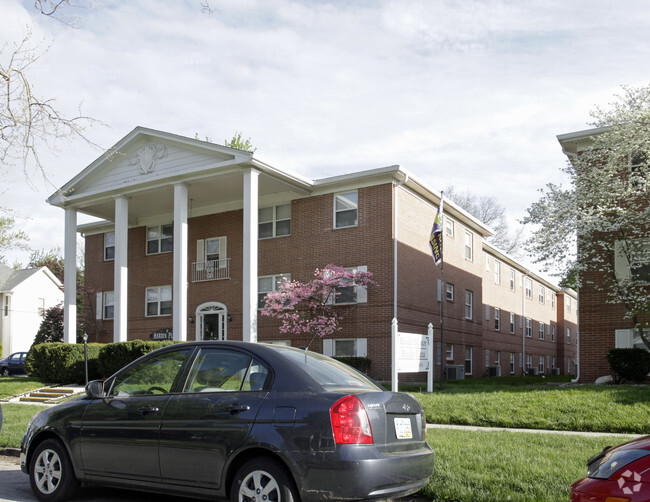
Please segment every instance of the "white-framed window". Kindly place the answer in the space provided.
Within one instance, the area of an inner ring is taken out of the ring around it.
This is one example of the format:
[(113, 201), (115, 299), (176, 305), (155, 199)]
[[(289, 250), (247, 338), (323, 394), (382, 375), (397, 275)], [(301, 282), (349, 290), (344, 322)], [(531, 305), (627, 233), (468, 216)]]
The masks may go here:
[(556, 358), (557, 357), (553, 356), (551, 358), (551, 368), (555, 368), (556, 366)]
[(532, 286), (532, 281), (530, 278), (526, 278), (525, 281), (525, 293), (527, 298), (532, 299), (533, 295)]
[(500, 276), (501, 268), (501, 264), (500, 262), (495, 260), (494, 263), (494, 280), (496, 284), (500, 284), (501, 282), (501, 274)]
[(509, 326), (510, 328), (510, 333), (513, 334), (515, 333), (515, 324), (516, 320), (515, 313), (513, 313), (511, 312), (509, 316), (510, 318)]
[(37, 311), (38, 315), (42, 317), (43, 316), (45, 315), (45, 299), (43, 298), (38, 298), (37, 301)]
[(526, 318), (525, 321), (525, 323), (526, 337), (531, 338), (532, 338), (532, 319), (530, 318)]
[(335, 228), (342, 228), (356, 226), (358, 225), (358, 191), (351, 191), (334, 195), (334, 212)]
[(542, 355), (540, 355), (539, 358), (538, 370), (539, 374), (544, 374), (545, 370), (545, 357)]
[(473, 319), (473, 292), (466, 289), (465, 294), (465, 318), (468, 319)]
[(567, 344), (571, 344), (571, 337), (572, 333), (571, 332), (571, 328), (567, 328), (566, 335), (566, 342)]
[(473, 369), (473, 347), (469, 346), (470, 347), (465, 347), (465, 375), (472, 375)]
[(103, 253), (104, 261), (110, 261), (115, 259), (115, 232), (109, 232), (104, 234), (104, 238)]
[(452, 302), (454, 301), (454, 285), (449, 283), (446, 283), (446, 300)]
[(323, 340), (323, 354), (332, 357), (367, 357), (367, 338), (329, 338)]
[(168, 316), (172, 314), (172, 288), (171, 284), (166, 286), (146, 287), (146, 311), (145, 315), (148, 317), (159, 316)]
[(509, 370), (510, 374), (514, 374), (516, 369), (515, 366), (515, 353), (510, 353), (509, 362)]
[(554, 309), (556, 305), (556, 297), (555, 293), (551, 293), (550, 295), (551, 307)]
[[(337, 294), (334, 299), (334, 304), (339, 305), (346, 304), (367, 303), (367, 289), (363, 286), (353, 285), (337, 288)], [(353, 273), (362, 272), (367, 272), (367, 266), (358, 266), (356, 267), (346, 267), (346, 270)]]
[(282, 236), (287, 236), (291, 234), (291, 203), (287, 204), (279, 205), (259, 209), (258, 226), (258, 238), (263, 239)]
[(219, 236), (221, 237), (216, 237), (201, 239), (197, 240), (197, 269), (202, 270), (206, 269), (210, 272), (216, 269), (223, 269), (227, 267), (227, 236)]
[(490, 366), (490, 351), (489, 349), (485, 349), (485, 364), (486, 368)]
[(270, 292), (278, 290), (281, 284), (286, 281), (291, 281), (291, 274), (282, 274), (263, 276), (258, 277), (258, 309), (264, 308), (266, 295)]
[(500, 367), (501, 365), (501, 353), (500, 351), (496, 351), (495, 364), (495, 366)]
[(452, 344), (447, 344), (446, 349), (446, 360), (449, 361), (453, 361), (454, 359), (454, 345)]
[(539, 286), (539, 290), (538, 299), (540, 304), (544, 304), (545, 302), (545, 290), (544, 286), (540, 285)]
[(539, 325), (539, 338), (540, 340), (544, 340), (545, 338), (545, 324), (542, 322), (540, 322)]
[(566, 304), (567, 312), (570, 313), (571, 313), (572, 309), (572, 301), (571, 297), (567, 296)]
[(473, 234), (470, 232), (466, 230), (465, 233), (465, 259), (472, 261), (473, 259)]
[(509, 283), (510, 291), (515, 291), (515, 270), (511, 268), (510, 271), (510, 276)]
[(102, 318), (106, 320), (114, 319), (114, 291), (106, 291), (102, 293)]
[(499, 331), (500, 329), (500, 310), (499, 308), (495, 308), (494, 311), (494, 326), (496, 331)]
[(533, 364), (533, 355), (531, 354), (526, 354), (526, 370), (532, 368)]
[(445, 222), (444, 226), (445, 228), (445, 235), (451, 238), (454, 238), (454, 229), (455, 231), (454, 225), (454, 221), (448, 217), (444, 217)]
[(173, 224), (167, 224), (165, 225), (160, 225), (147, 227), (146, 234), (147, 241), (146, 246), (146, 254), (148, 255), (172, 252), (173, 250)]
[(551, 336), (551, 341), (554, 342), (555, 342), (555, 325), (551, 324), (550, 326)]
[(3, 317), (7, 317), (9, 316), (10, 306), (10, 296), (5, 294), (4, 298), (3, 307)]
[(490, 272), (491, 268), (490, 263), (490, 256), (486, 254), (485, 257), (485, 264), (486, 272)]

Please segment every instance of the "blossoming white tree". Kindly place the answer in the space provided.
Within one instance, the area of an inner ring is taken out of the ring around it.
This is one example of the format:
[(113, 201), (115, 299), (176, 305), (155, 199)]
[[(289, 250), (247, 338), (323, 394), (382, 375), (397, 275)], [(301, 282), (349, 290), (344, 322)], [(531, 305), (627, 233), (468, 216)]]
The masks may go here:
[(262, 315), (275, 317), (280, 320), (280, 332), (297, 335), (309, 334), (313, 335), (311, 341), (317, 336), (324, 337), (332, 334), (340, 329), (341, 314), (332, 308), (337, 298), (349, 288), (375, 286), (371, 273), (359, 271), (355, 272), (331, 264), (321, 269), (315, 269), (314, 278), (311, 282), (302, 282), (294, 280), (281, 283), (276, 291), (269, 292), (266, 296)]
[(597, 108), (591, 113), (593, 130), (586, 147), (572, 156), (564, 169), (570, 183), (568, 187), (549, 183), (542, 191), (542, 197), (528, 208), (524, 222), (535, 227), (528, 244), (528, 249), (546, 269), (555, 268), (565, 274), (575, 267), (578, 272), (580, 286), (589, 285), (602, 293), (608, 303), (623, 305), (644, 343), (650, 348), (649, 324), (650, 312), (650, 175), (648, 167), (650, 156), (650, 86), (636, 88), (623, 86), (623, 92), (606, 108)]

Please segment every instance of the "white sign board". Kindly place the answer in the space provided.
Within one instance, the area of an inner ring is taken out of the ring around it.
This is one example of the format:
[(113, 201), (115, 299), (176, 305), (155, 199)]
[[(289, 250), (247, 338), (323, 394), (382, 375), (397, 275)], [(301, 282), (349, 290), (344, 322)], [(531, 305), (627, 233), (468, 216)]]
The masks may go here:
[(398, 331), (397, 326), (397, 320), (393, 318), (392, 325), (392, 390), (396, 392), (398, 389), (398, 374), (410, 372), (428, 372), (427, 382), (428, 392), (432, 392), (434, 368), (433, 359), (433, 327), (429, 323), (427, 336), (413, 333), (403, 333)]

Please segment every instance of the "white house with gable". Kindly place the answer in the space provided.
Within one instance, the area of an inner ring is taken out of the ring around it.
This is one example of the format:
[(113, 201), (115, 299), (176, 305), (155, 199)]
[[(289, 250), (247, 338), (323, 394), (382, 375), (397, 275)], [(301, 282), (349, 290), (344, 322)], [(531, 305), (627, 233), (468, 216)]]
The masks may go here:
[(0, 264), (0, 341), (2, 345), (2, 358), (6, 357), (15, 352), (28, 351), (32, 344), (43, 319), (43, 315), (46, 310), (63, 302), (64, 297), (62, 284), (47, 267), (33, 268), (18, 270)]

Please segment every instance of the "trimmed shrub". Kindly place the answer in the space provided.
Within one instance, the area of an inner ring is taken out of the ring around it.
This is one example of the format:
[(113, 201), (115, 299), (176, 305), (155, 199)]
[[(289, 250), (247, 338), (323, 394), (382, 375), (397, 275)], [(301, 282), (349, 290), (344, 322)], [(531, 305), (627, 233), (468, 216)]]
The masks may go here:
[(370, 369), (371, 365), (371, 359), (367, 357), (353, 357), (334, 357), (334, 359), (344, 363), (356, 369), (365, 374), (367, 374)]
[(152, 341), (134, 340), (132, 341), (112, 343), (103, 345), (97, 361), (98, 371), (102, 378), (106, 378), (112, 375), (123, 367), (144, 355), (152, 351), (177, 342), (169, 341)]
[[(25, 370), (28, 375), (49, 383), (72, 384), (85, 384), (84, 344), (69, 344), (54, 342), (34, 345), (30, 350), (25, 362)], [(103, 345), (94, 343), (88, 345), (88, 366), (89, 380), (99, 378), (97, 363), (97, 358)]]
[(621, 380), (629, 382), (641, 382), (645, 381), (650, 370), (650, 352), (640, 348), (615, 348), (608, 352), (607, 357), (610, 367), (616, 375), (617, 381)]

